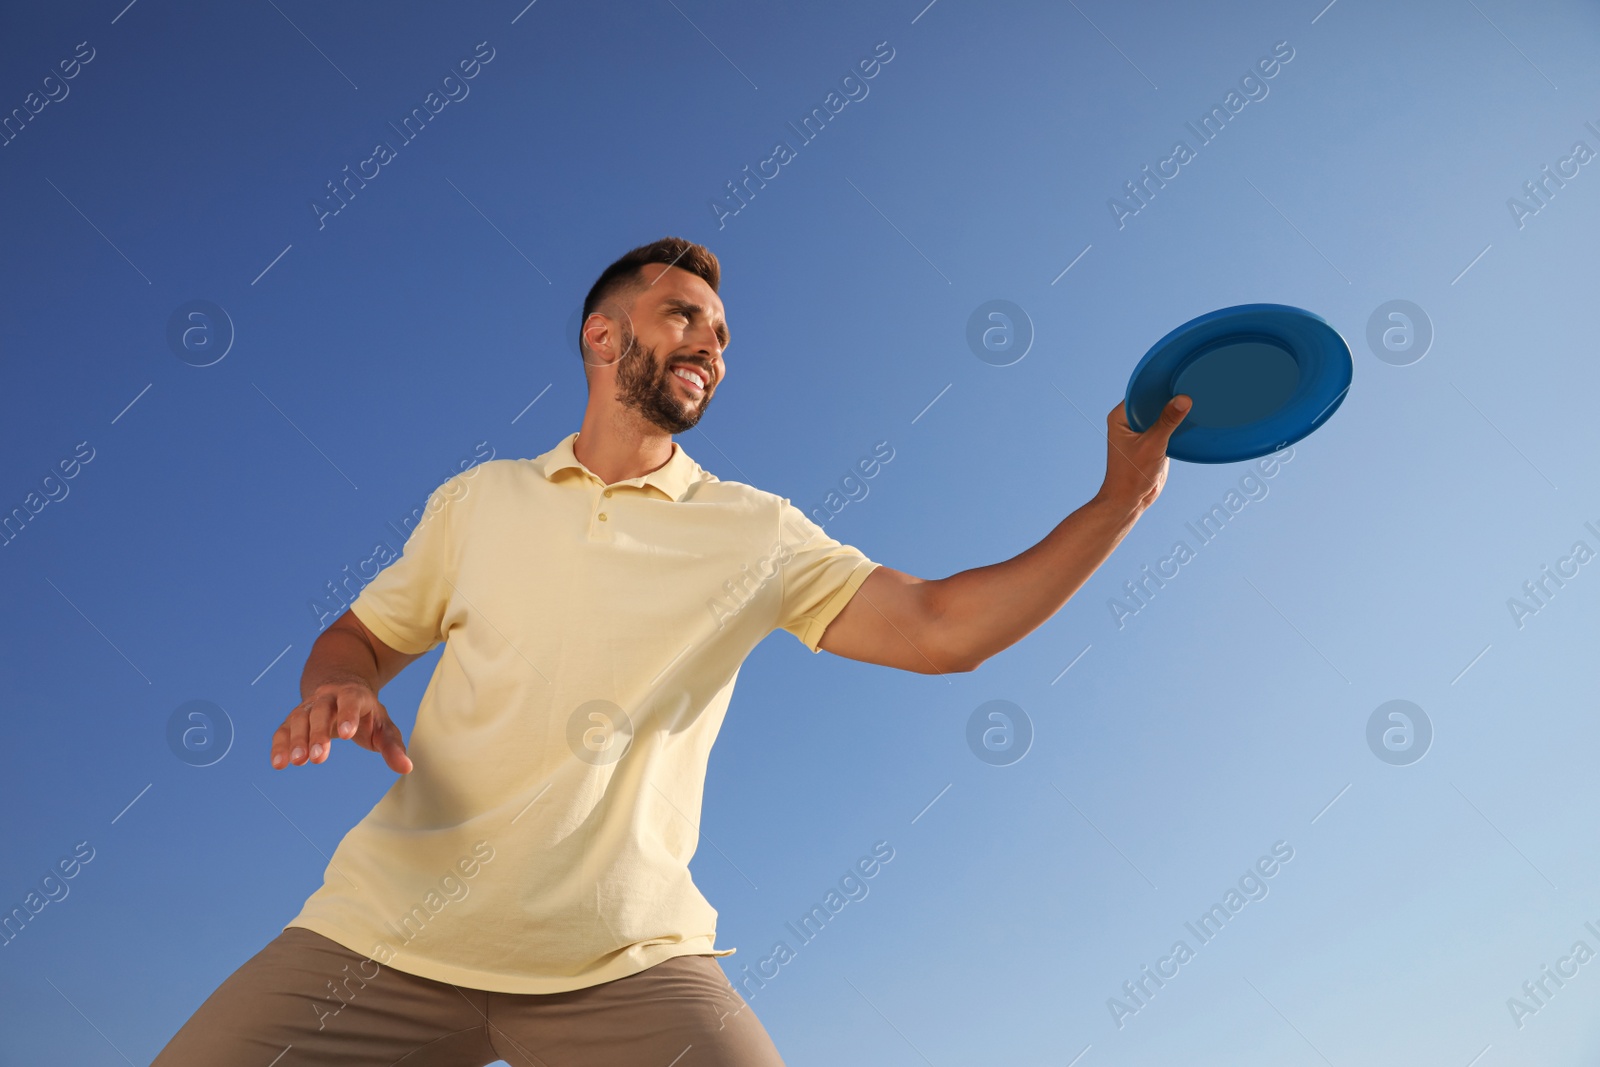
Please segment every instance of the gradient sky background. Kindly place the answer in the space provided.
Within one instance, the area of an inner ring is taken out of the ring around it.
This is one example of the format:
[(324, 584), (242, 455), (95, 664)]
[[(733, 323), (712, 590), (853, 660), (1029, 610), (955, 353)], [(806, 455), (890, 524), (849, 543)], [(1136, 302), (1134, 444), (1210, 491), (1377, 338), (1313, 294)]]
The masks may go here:
[[(274, 773), (266, 757), (318, 628), (308, 604), (486, 441), (498, 457), (536, 457), (578, 426), (585, 392), (571, 333), (582, 294), (616, 255), (668, 233), (706, 242), (722, 259), (731, 345), (726, 385), (682, 447), (707, 469), (815, 507), (880, 440), (896, 454), (826, 529), (879, 561), (929, 579), (1014, 557), (1095, 493), (1104, 469), (1103, 420), (1147, 346), (1189, 317), (1232, 304), (1273, 301), (1316, 310), (1350, 342), (1356, 378), (1342, 409), (1120, 630), (1107, 603), (1249, 471), (1174, 462), (1165, 494), (1076, 598), (1027, 639), (968, 675), (925, 677), (809, 652), (780, 631), (748, 658), (710, 768), (695, 879), (715, 907), (730, 977), (756, 962), (874, 841), (890, 842), (895, 859), (750, 1002), (790, 1064), (1566, 1065), (1600, 1056), (1600, 958), (1518, 1026), (1506, 1002), (1600, 923), (1596, 692), (1600, 562), (1590, 562), (1520, 628), (1506, 602), (1581, 541), (1600, 552), (1594, 304), (1600, 162), (1589, 163), (1519, 228), (1506, 202), (1582, 142), (1600, 151), (1600, 14), (1592, 4), (1457, 0), (1216, 5), (736, 3), (347, 5), (109, 2), (11, 11), (0, 33), (0, 111), (10, 112), (86, 39), (95, 56), (0, 154), (5, 223), (0, 508), (10, 511), (85, 440), (94, 457), (0, 554), (5, 911), (81, 840), (95, 856), (0, 955), (4, 1063), (146, 1064), (223, 978), (278, 933), (320, 882), (327, 855), (395, 778), (375, 755), (342, 744), (325, 767)], [(309, 204), (483, 40), (495, 51), (469, 89), (320, 230)], [(1121, 1029), (1106, 1005), (1245, 872), (1280, 840), (1294, 858)], [(857, 100), (720, 229), (709, 203), (884, 40), (895, 52)], [(1294, 58), (1122, 229), (1107, 203), (1284, 40)], [(190, 366), (166, 342), (168, 317), (197, 298), (225, 308), (237, 337), (219, 363)], [(191, 699), (223, 707), (236, 736), (222, 760), (190, 767), (168, 747), (168, 717)], [(1035, 336), (1024, 359), (995, 367), (967, 346), (968, 317), (993, 298), (1022, 306)], [(1021, 761), (993, 767), (967, 746), (968, 718), (991, 699), (1019, 704), (1035, 734)], [(1396, 698), (1424, 708), (1434, 735), (1421, 761), (1391, 766), (1368, 748), (1368, 717)], [(1368, 346), (1368, 319), (1391, 299), (1420, 306), (1435, 335), (1422, 359), (1394, 366)], [(437, 650), (383, 691), (407, 733)]]

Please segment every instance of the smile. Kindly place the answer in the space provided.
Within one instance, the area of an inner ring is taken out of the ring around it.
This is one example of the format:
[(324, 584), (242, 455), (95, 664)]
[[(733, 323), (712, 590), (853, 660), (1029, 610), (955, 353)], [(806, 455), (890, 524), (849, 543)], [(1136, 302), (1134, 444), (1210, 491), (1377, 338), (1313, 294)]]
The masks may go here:
[(685, 381), (694, 392), (704, 392), (704, 383), (703, 372), (696, 369), (679, 365), (672, 368), (673, 375)]

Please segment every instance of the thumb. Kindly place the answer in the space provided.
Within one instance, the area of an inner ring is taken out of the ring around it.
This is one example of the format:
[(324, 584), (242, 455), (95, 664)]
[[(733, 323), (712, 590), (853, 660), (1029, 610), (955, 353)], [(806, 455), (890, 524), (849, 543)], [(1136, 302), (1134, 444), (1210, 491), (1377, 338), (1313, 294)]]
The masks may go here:
[(397, 773), (409, 773), (414, 765), (407, 754), (405, 745), (398, 727), (391, 721), (385, 721), (378, 739), (381, 752), (386, 764)]
[(1179, 394), (1171, 399), (1165, 407), (1158, 423), (1169, 433), (1181, 423), (1192, 407), (1192, 400), (1188, 395)]

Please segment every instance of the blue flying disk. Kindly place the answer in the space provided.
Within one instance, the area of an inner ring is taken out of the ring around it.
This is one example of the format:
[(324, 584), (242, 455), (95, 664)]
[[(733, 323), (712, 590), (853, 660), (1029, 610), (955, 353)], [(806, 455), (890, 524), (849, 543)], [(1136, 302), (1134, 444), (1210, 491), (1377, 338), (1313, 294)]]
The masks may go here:
[(1194, 405), (1169, 440), (1168, 457), (1195, 463), (1227, 463), (1252, 459), (1277, 451), (1311, 434), (1337, 410), (1350, 388), (1354, 370), (1349, 347), (1340, 334), (1318, 315), (1292, 306), (1260, 303), (1235, 306), (1207, 313), (1177, 327), (1148, 350), (1130, 377), (1124, 404), (1130, 428), (1140, 433), (1156, 422), (1172, 396), (1188, 395)]

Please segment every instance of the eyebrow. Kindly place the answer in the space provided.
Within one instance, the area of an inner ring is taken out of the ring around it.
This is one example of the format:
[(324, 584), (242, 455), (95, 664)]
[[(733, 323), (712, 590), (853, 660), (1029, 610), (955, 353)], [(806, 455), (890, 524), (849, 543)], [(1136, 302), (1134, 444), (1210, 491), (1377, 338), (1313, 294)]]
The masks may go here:
[[(708, 314), (706, 307), (685, 299), (674, 297), (668, 297), (663, 300), (661, 306), (670, 309), (688, 311), (692, 316)], [(715, 331), (723, 347), (728, 347), (730, 343), (730, 332), (724, 322), (714, 324)]]

